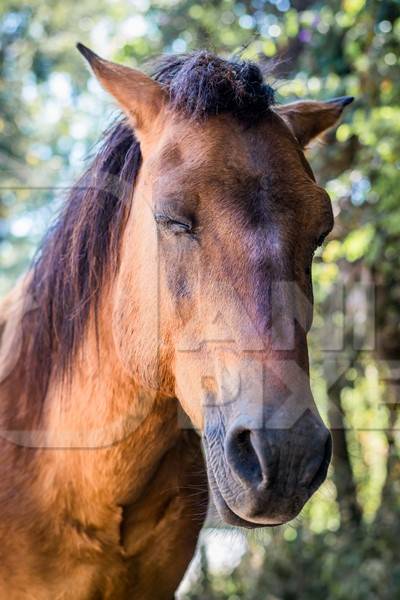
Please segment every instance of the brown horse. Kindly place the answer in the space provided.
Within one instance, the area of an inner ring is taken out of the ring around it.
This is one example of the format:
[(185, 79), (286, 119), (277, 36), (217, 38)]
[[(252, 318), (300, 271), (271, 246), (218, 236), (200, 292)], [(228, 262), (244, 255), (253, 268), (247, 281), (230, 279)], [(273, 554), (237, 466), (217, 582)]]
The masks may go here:
[(274, 93), (255, 64), (223, 60), (207, 52), (164, 58), (157, 64), (152, 79), (139, 71), (105, 61), (83, 46), (78, 45), (101, 83), (119, 103), (126, 116), (107, 133), (103, 147), (84, 176), (72, 191), (63, 212), (46, 239), (30, 273), (2, 304), (0, 322), (1, 341), (0, 556), (0, 597), (15, 600), (171, 599), (193, 554), (207, 508), (209, 487), (223, 522), (248, 528), (281, 524), (293, 518), (325, 478), (330, 458), (330, 435), (319, 416), (310, 391), (306, 335), (312, 319), (311, 263), (314, 250), (332, 228), (332, 211), (327, 193), (317, 184), (302, 151), (309, 141), (334, 124), (351, 97), (324, 102), (307, 101), (283, 106), (274, 104)]

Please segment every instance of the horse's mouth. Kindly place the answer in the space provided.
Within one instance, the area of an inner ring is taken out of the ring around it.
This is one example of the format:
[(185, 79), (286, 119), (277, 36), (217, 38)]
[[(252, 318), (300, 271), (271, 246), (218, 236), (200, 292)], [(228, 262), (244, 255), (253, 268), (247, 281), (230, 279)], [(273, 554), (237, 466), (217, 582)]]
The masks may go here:
[(219, 515), (226, 524), (237, 527), (241, 527), (249, 529), (252, 529), (264, 527), (276, 527), (285, 523), (286, 521), (271, 523), (264, 523), (261, 521), (254, 521), (245, 519), (232, 510), (224, 498), (219, 488), (213, 473), (212, 473), (211, 469), (208, 474), (209, 478), (209, 482), (214, 503)]

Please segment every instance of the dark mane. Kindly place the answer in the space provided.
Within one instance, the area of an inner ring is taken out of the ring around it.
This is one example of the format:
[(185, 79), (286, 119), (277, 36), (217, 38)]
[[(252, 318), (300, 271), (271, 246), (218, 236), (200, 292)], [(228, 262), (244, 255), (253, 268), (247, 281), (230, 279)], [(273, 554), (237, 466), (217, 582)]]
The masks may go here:
[(203, 51), (185, 55), (170, 56), (162, 57), (155, 66), (153, 77), (167, 87), (173, 108), (184, 113), (190, 118), (198, 120), (225, 112), (231, 113), (236, 117), (249, 123), (257, 121), (270, 107), (274, 100), (274, 92), (271, 86), (264, 82), (262, 73), (258, 65), (250, 62), (236, 60), (228, 61), (207, 52)]
[[(121, 233), (127, 218), (132, 191), (141, 163), (140, 148), (132, 130), (124, 120), (119, 120), (105, 135), (101, 149), (84, 175), (73, 188), (57, 221), (47, 234), (35, 261), (28, 292), (29, 304), (35, 308), (26, 318), (26, 337), (27, 349), (24, 360), (28, 394), (43, 399), (47, 389), (50, 373), (66, 373), (83, 337), (91, 310), (96, 313), (105, 276), (112, 278), (117, 268)], [(204, 51), (189, 54), (163, 57), (153, 65), (153, 77), (167, 89), (172, 107), (192, 119), (199, 120), (228, 111), (239, 119), (252, 123), (264, 115), (273, 102), (273, 89), (264, 83), (260, 68), (255, 64), (239, 60), (224, 60)]]

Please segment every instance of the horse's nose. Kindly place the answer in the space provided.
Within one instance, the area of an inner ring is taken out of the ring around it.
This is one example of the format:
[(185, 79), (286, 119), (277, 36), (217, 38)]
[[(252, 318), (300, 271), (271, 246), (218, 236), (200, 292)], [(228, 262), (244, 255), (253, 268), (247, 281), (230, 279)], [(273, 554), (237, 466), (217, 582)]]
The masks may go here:
[(274, 481), (277, 469), (277, 452), (274, 447), (269, 445), (264, 430), (256, 429), (252, 429), (237, 422), (227, 431), (225, 442), (225, 453), (227, 461), (235, 478), (247, 487), (267, 489)]
[(274, 488), (285, 489), (293, 494), (298, 487), (306, 489), (311, 495), (325, 479), (331, 456), (332, 447), (331, 442), (331, 435), (320, 419), (307, 411), (291, 429), (254, 429), (238, 421), (228, 429), (225, 440), (225, 456), (234, 478), (248, 489), (252, 489), (255, 494)]

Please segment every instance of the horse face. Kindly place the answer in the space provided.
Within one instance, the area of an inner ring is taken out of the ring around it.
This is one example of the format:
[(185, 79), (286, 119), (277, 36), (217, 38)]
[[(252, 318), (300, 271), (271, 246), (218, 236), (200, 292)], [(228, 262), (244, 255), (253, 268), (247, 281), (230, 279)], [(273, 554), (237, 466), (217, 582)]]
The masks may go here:
[(294, 517), (326, 476), (331, 450), (330, 435), (321, 420), (314, 404), (309, 384), (306, 334), (311, 326), (312, 310), (311, 260), (315, 248), (332, 227), (332, 213), (328, 195), (317, 186), (300, 148), (279, 115), (272, 113), (254, 128), (244, 127), (230, 116), (218, 117), (195, 127), (177, 119), (164, 133), (159, 148), (144, 173), (153, 182), (151, 199), (153, 226), (157, 236), (159, 275), (159, 330), (161, 339), (170, 352), (171, 377), (176, 395), (195, 426), (202, 430), (210, 483), (219, 512), (230, 523), (251, 526), (282, 523)]
[[(209, 479), (216, 506), (226, 522), (250, 527), (280, 524), (294, 517), (326, 477), (331, 451), (330, 436), (314, 404), (309, 384), (306, 334), (311, 326), (312, 314), (311, 262), (314, 250), (331, 229), (333, 220), (329, 197), (316, 183), (301, 147), (336, 121), (349, 98), (325, 103), (306, 102), (269, 110), (253, 123), (244, 123), (230, 114), (214, 116), (197, 122), (170, 109), (161, 89), (124, 71), (118, 81), (118, 69), (103, 62), (93, 66), (104, 86), (111, 91), (132, 119), (142, 146), (143, 164), (135, 187), (132, 207), (125, 231), (115, 297), (114, 326), (116, 346), (125, 365), (143, 387), (156, 388), (167, 396), (176, 396), (195, 427), (202, 431)], [(131, 91), (139, 90), (139, 100)]]

